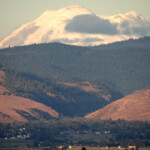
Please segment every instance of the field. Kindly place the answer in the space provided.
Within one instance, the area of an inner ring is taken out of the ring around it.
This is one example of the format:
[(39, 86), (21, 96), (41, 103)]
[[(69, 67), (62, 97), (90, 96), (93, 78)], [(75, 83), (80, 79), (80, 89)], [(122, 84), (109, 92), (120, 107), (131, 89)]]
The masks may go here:
[[(56, 150), (56, 148), (52, 147), (47, 147), (33, 148), (25, 148), (21, 147), (23, 148), (19, 147), (21, 148), (0, 148), (0, 150)], [(84, 146), (86, 149), (87, 150), (123, 150), (126, 148), (119, 148), (115, 147), (117, 148), (113, 147), (112, 148), (102, 147), (92, 147)], [(67, 150), (82, 150), (83, 146), (72, 146), (74, 147), (66, 149)], [(142, 148), (138, 148), (138, 150), (150, 150), (150, 148), (149, 147), (146, 147)]]

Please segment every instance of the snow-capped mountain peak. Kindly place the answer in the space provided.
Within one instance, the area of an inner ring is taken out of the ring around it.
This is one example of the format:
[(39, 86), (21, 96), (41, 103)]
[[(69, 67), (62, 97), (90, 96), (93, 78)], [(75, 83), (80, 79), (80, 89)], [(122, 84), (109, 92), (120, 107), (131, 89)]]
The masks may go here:
[[(55, 17), (59, 16), (57, 15), (64, 17), (68, 17), (66, 16), (71, 17), (76, 15), (87, 14), (92, 14), (90, 13), (92, 12), (87, 9), (83, 7), (76, 5), (70, 5), (72, 6), (68, 6), (64, 8), (58, 9), (60, 10), (48, 10), (41, 14), (37, 19), (45, 19), (45, 20), (50, 18), (51, 17), (55, 18)], [(56, 15), (58, 16), (53, 16)]]
[(144, 17), (133, 11), (128, 12), (124, 14), (121, 14), (113, 16), (104, 16), (96, 14), (89, 10), (81, 6), (76, 5), (72, 5), (58, 10), (48, 10), (44, 12), (37, 18), (31, 22), (24, 24), (0, 41), (0, 47), (2, 48), (10, 46), (11, 47), (21, 45), (27, 45), (31, 44), (36, 43), (55, 42), (54, 41), (70, 44), (77, 45), (96, 45), (100, 44), (113, 42), (118, 41), (125, 40), (133, 37), (134, 38), (146, 35), (146, 36), (150, 35), (150, 21), (144, 18)]
[(59, 10), (66, 11), (70, 11), (68, 12), (72, 11), (71, 12), (75, 11), (78, 12), (76, 11), (80, 12), (84, 12), (88, 13), (91, 12), (87, 9), (79, 5), (71, 5), (70, 6), (66, 6), (66, 7)]
[(134, 11), (131, 11), (124, 14), (127, 16), (131, 16), (136, 17), (140, 15), (138, 13)]

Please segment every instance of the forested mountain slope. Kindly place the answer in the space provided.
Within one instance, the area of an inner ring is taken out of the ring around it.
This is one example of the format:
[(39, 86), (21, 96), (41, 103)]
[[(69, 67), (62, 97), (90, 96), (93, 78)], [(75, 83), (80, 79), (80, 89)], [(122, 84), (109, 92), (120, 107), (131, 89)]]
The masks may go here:
[(136, 40), (132, 40), (105, 45), (98, 46), (94, 47), (83, 47), (66, 45), (58, 43), (41, 44), (3, 49), (0, 52), (0, 64), (6, 66), (15, 70), (36, 75), (37, 76), (51, 79), (59, 81), (75, 82), (78, 81), (101, 81), (110, 85), (114, 88), (120, 91), (125, 94), (129, 94), (136, 90), (146, 89), (150, 88), (150, 37), (146, 37), (141, 39)]

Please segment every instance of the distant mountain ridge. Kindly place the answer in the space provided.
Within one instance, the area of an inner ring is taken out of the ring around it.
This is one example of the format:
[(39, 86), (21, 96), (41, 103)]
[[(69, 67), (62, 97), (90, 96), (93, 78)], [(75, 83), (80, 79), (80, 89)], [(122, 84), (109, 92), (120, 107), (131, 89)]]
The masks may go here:
[(44, 78), (50, 79), (62, 82), (68, 82), (97, 81), (101, 81), (117, 90), (119, 90), (124, 94), (129, 94), (137, 90), (147, 89), (150, 88), (149, 81), (150, 83), (150, 37), (146, 37), (137, 40), (131, 39), (127, 41), (113, 43), (111, 44), (92, 47), (84, 47), (67, 45), (58, 43), (40, 44), (36, 44), (28, 46), (2, 49), (0, 52), (0, 64), (7, 67), (11, 68), (16, 71), (28, 73)]
[(0, 41), (0, 48), (28, 45), (36, 43), (61, 42), (62, 43), (77, 45), (87, 46), (103, 44), (126, 40), (130, 38), (137, 38), (146, 36), (150, 36), (150, 21), (137, 13), (133, 11), (124, 14), (120, 14), (113, 16), (107, 16), (95, 14), (91, 11), (87, 9), (77, 5), (69, 6), (58, 10), (52, 10), (54, 11), (49, 10), (42, 13), (39, 17), (32, 21), (28, 23), (24, 24), (15, 30), (9, 35), (4, 38)]
[(150, 121), (150, 89), (146, 90), (145, 90), (134, 92), (133, 94), (126, 96), (125, 97), (118, 100), (108, 105), (103, 108), (96, 111), (84, 117), (89, 118), (107, 120), (109, 119), (116, 120), (120, 119), (128, 121)]

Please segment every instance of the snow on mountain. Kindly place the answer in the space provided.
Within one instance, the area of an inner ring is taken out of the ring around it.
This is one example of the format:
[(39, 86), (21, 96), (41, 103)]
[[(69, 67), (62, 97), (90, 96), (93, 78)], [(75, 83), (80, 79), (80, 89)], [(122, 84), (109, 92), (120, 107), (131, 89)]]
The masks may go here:
[(23, 25), (14, 31), (9, 35), (0, 41), (0, 47), (2, 48), (10, 46), (11, 47), (21, 45), (27, 45), (35, 43), (39, 43), (54, 42), (54, 41), (59, 42), (76, 45), (96, 45), (105, 43), (109, 43), (117, 41), (125, 40), (131, 38), (137, 38), (142, 36), (146, 36), (150, 35), (150, 21), (146, 19), (142, 16), (137, 14), (137, 13), (132, 11), (127, 13), (113, 16), (104, 16), (95, 14), (89, 10), (80, 6), (68, 6), (59, 10), (51, 11), (46, 11), (39, 16), (38, 18), (33, 21)]
[(140, 37), (145, 36), (149, 36), (150, 34), (150, 21), (145, 18), (141, 15), (140, 15), (133, 11), (129, 12), (128, 12), (123, 15), (122, 14), (114, 16), (114, 20), (119, 21), (119, 26), (121, 33), (127, 35), (132, 36), (136, 36)]

